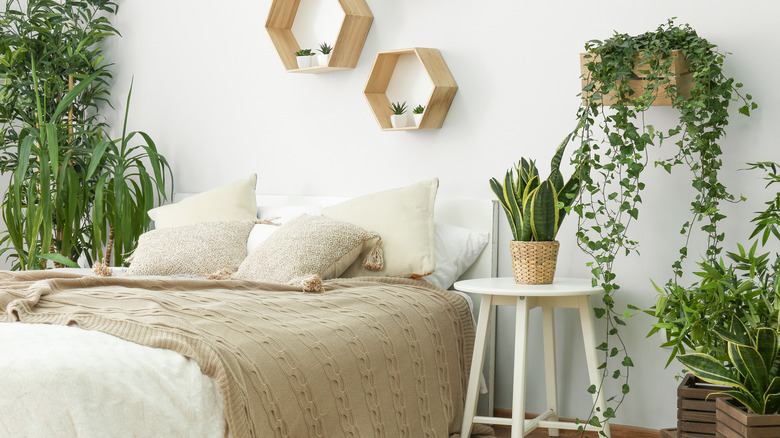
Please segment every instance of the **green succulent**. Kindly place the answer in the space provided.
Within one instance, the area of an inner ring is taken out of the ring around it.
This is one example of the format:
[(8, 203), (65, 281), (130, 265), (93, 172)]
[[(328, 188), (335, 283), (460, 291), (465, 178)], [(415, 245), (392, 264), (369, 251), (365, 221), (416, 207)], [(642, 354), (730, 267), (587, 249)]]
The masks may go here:
[(734, 389), (715, 393), (731, 396), (754, 413), (762, 415), (777, 413), (780, 409), (780, 377), (778, 371), (778, 328), (761, 327), (751, 332), (740, 319), (734, 316), (729, 331), (716, 326), (715, 331), (727, 344), (730, 368), (726, 367), (722, 362), (709, 355), (701, 353), (693, 353), (679, 356), (678, 360), (693, 374), (706, 382), (733, 387)]
[(300, 50), (295, 52), (295, 56), (314, 56), (315, 54), (316, 53), (312, 53), (311, 49), (302, 49)]
[(581, 182), (580, 169), (577, 169), (568, 181), (564, 182), (564, 178), (559, 169), (563, 153), (571, 137), (570, 134), (559, 146), (551, 162), (551, 174), (546, 180), (541, 180), (534, 160), (522, 158), (517, 165), (507, 171), (503, 184), (495, 178), (491, 178), (490, 183), (492, 190), (498, 198), (507, 216), (515, 241), (554, 241), (559, 228), (567, 213), (567, 209), (571, 206), (579, 193)]
[(333, 48), (332, 46), (325, 42), (324, 42), (320, 44), (319, 49), (320, 53), (324, 55), (330, 54)]
[(421, 105), (419, 105), (413, 109), (413, 114), (422, 114), (424, 111), (425, 107)]
[(393, 114), (397, 115), (401, 115), (405, 113), (406, 113), (407, 107), (407, 106), (406, 102), (401, 103), (399, 102), (395, 102), (391, 104), (390, 108)]

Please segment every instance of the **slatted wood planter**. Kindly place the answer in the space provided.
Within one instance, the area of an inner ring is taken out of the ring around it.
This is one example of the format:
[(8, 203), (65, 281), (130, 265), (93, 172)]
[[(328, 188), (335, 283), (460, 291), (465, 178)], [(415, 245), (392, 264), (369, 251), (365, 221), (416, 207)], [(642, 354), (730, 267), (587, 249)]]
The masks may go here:
[(712, 393), (730, 389), (730, 388), (705, 383), (688, 373), (680, 383), (677, 391), (678, 395), (677, 438), (716, 438), (716, 399), (724, 397), (723, 395), (716, 395), (710, 396)]
[(719, 398), (716, 403), (717, 409), (716, 413), (717, 421), (717, 427), (716, 438), (775, 438), (780, 437), (780, 415), (776, 414), (772, 415), (761, 415), (749, 413), (730, 398)]
[[(693, 75), (683, 54), (677, 50), (672, 50), (671, 55), (672, 61), (670, 73), (671, 73), (670, 84), (678, 87), (683, 96), (690, 97), (690, 92), (693, 82)], [(646, 72), (651, 68), (646, 64), (642, 64), (642, 60), (638, 57), (634, 60), (636, 65), (633, 73), (633, 77), (625, 78), (634, 93), (631, 97), (637, 97), (643, 94), (646, 90), (648, 86), (647, 76)], [(590, 73), (586, 65), (592, 61), (601, 62), (599, 57), (593, 58), (593, 55), (589, 53), (580, 53), (581, 69), (581, 76), (583, 89), (591, 82)], [(668, 86), (662, 84), (654, 93), (656, 98), (652, 104), (654, 106), (672, 106), (672, 101), (668, 94)], [(617, 93), (615, 90), (602, 97), (605, 105), (611, 105), (615, 102)], [(587, 92), (583, 92), (583, 98), (587, 97)], [(666, 62), (662, 58), (659, 63)]]

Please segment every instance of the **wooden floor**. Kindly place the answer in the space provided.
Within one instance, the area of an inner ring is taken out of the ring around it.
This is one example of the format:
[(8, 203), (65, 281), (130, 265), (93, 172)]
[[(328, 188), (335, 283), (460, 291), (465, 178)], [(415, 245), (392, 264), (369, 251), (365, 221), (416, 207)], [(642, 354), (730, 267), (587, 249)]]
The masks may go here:
[[(497, 438), (510, 438), (510, 428), (506, 427), (496, 427), (495, 430)], [(525, 437), (529, 438), (548, 438), (547, 429), (539, 429), (532, 432)], [(559, 436), (562, 437), (576, 437), (581, 436), (575, 431), (560, 431)]]

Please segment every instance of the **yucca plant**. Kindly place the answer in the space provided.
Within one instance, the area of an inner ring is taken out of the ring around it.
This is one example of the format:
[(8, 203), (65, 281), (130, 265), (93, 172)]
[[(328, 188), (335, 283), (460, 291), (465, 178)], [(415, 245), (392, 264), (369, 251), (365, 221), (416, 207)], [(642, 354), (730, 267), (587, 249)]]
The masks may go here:
[[(114, 249), (113, 266), (122, 266), (125, 262), (125, 258), (137, 245), (139, 236), (149, 229), (150, 221), (147, 213), (156, 203), (161, 203), (168, 198), (165, 189), (168, 181), (172, 182), (170, 188), (172, 194), (173, 190), (171, 169), (166, 160), (158, 151), (156, 145), (149, 135), (141, 131), (127, 132), (127, 123), (133, 86), (132, 81), (127, 97), (121, 137), (113, 140), (101, 139), (92, 154), (87, 171), (87, 179), (94, 177), (98, 178), (94, 191), (94, 202), (92, 210), (93, 233), (91, 250), (94, 260), (102, 260), (102, 265), (110, 267), (112, 260), (112, 249)], [(137, 134), (143, 139), (143, 144), (133, 145), (131, 142)]]
[(523, 158), (513, 167), (506, 172), (503, 185), (497, 178), (491, 178), (490, 187), (499, 200), (505, 212), (515, 241), (554, 241), (560, 226), (579, 192), (581, 184), (581, 177), (579, 168), (566, 182), (559, 168), (563, 154), (572, 135), (568, 135), (559, 146), (551, 161), (551, 171), (549, 177), (542, 181), (534, 160)]
[(395, 102), (391, 104), (390, 108), (393, 114), (396, 115), (403, 115), (405, 112), (406, 114), (407, 106), (406, 102), (401, 103), (399, 102)]
[(772, 327), (761, 327), (751, 332), (741, 320), (734, 315), (729, 331), (716, 326), (715, 332), (723, 339), (727, 346), (730, 368), (712, 356), (701, 353), (693, 353), (679, 356), (678, 360), (693, 374), (706, 382), (733, 387), (735, 389), (716, 393), (730, 396), (749, 409), (750, 412), (761, 415), (777, 413), (780, 409), (780, 376), (778, 376), (778, 333), (779, 323)]

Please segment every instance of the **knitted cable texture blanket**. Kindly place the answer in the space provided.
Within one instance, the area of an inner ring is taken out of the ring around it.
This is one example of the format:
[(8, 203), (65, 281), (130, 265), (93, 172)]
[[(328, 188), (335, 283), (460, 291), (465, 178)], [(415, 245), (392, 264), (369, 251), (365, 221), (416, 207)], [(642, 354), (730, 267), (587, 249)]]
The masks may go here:
[[(233, 437), (433, 437), (456, 436), (460, 426), (474, 336), (469, 307), (463, 298), (418, 280), (381, 278), (326, 281), (324, 294), (304, 294), (287, 285), (241, 281), (157, 278), (86, 277), (50, 271), (0, 273), (0, 321), (16, 321), (65, 325), (74, 322), (84, 329), (97, 330), (146, 346), (173, 350), (197, 362), (203, 373), (214, 378), (224, 398), (228, 427)], [(475, 433), (491, 433), (490, 429), (475, 425)]]

